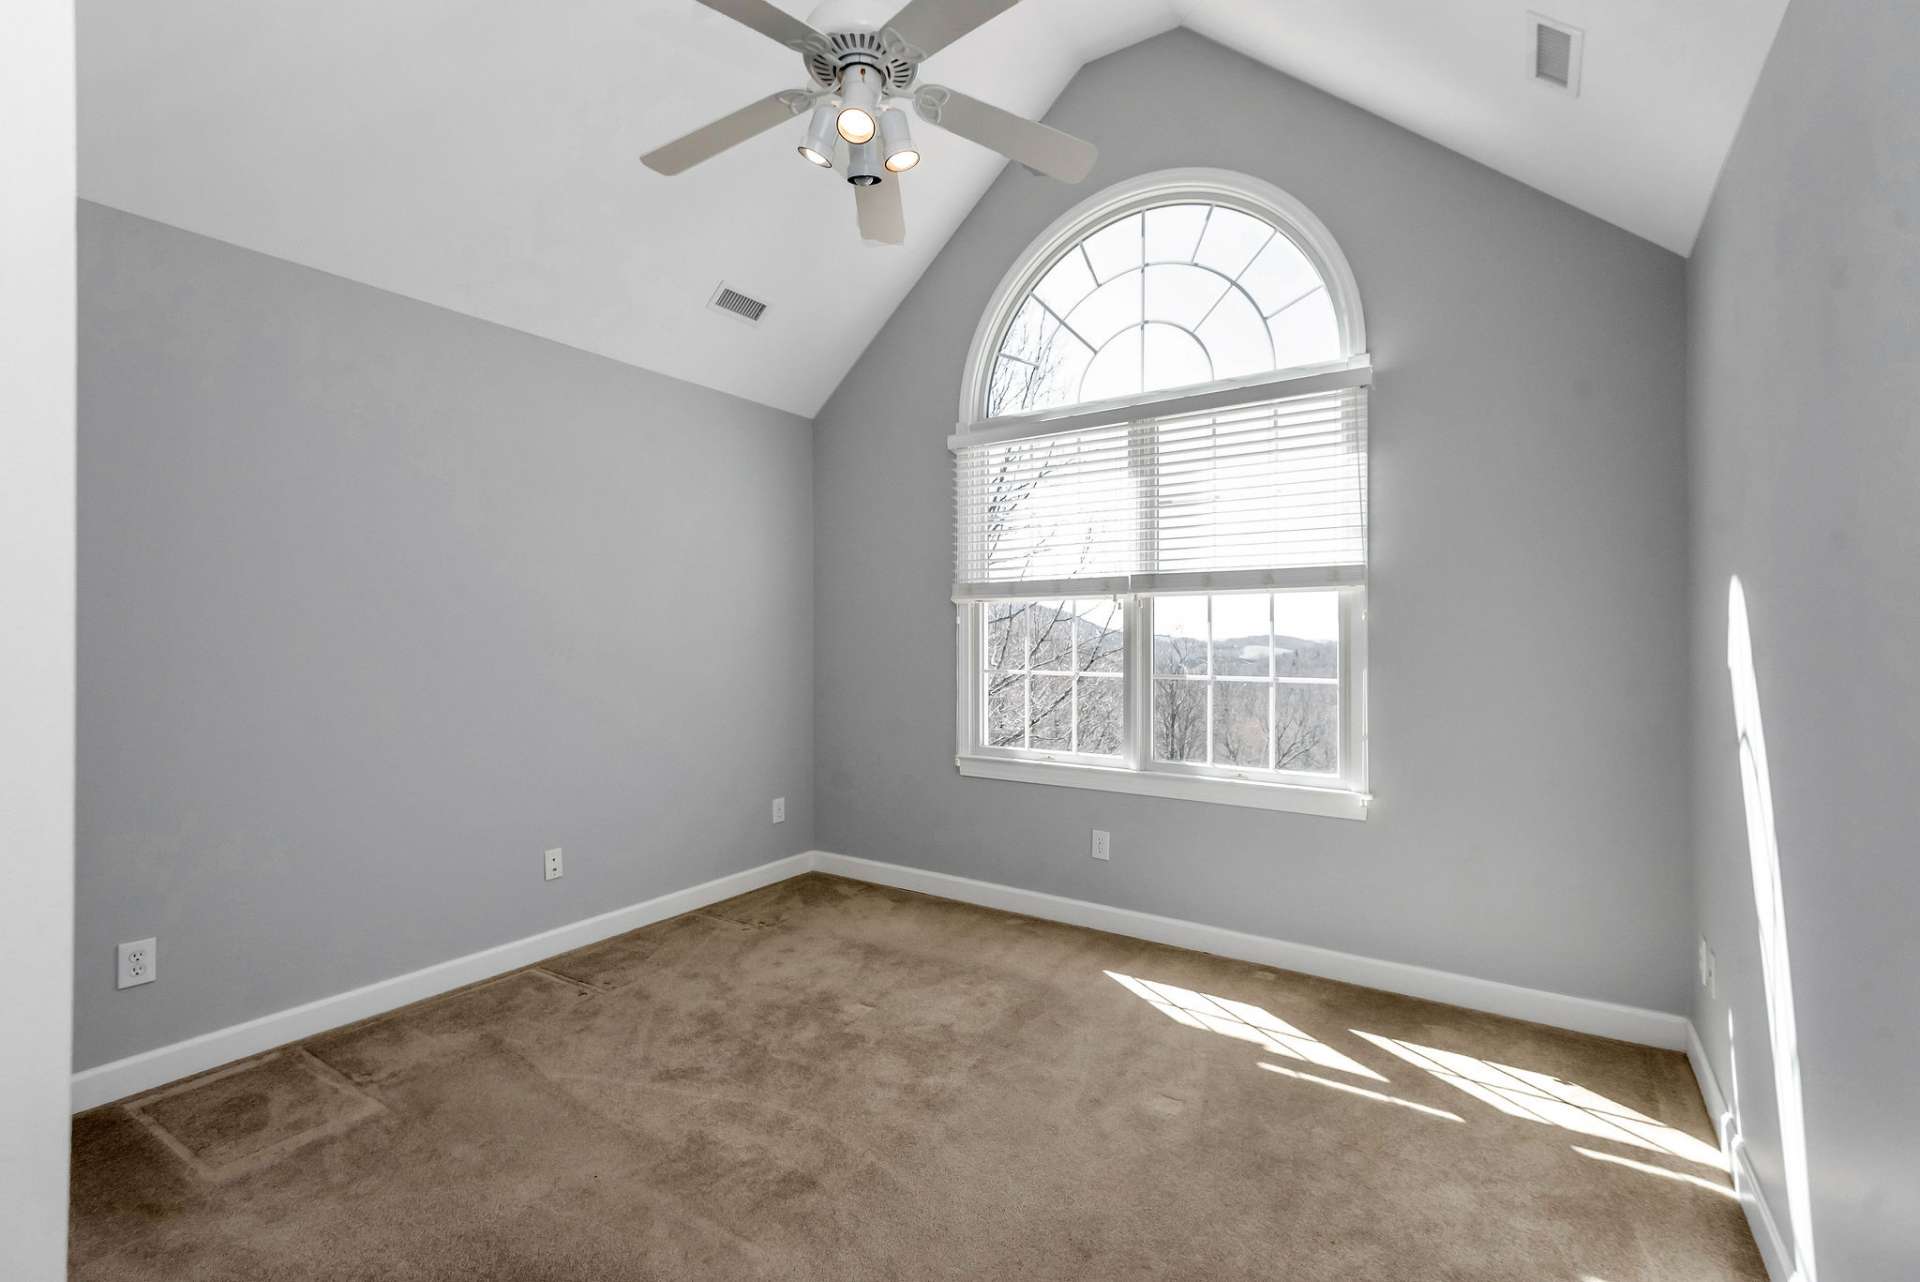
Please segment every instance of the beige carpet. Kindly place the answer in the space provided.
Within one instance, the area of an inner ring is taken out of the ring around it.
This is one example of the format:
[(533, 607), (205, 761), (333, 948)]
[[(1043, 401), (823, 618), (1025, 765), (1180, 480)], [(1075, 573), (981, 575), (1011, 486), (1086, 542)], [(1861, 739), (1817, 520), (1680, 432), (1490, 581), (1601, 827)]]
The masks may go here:
[(79, 1279), (528, 1279), (1133, 1279), (1764, 1280), (1762, 1266), (1711, 1146), (1708, 1122), (1683, 1057), (814, 874), (75, 1119), (72, 1274)]

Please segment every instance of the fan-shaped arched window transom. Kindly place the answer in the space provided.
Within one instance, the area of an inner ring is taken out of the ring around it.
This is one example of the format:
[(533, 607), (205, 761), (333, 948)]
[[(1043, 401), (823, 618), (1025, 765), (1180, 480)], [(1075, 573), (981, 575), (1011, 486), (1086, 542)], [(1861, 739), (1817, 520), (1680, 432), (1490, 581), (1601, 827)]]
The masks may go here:
[(1207, 171), (1154, 176), (1109, 192), (1050, 232), (1004, 285), (978, 336), (962, 421), (1035, 412), (1341, 361), (1366, 350), (1356, 289), (1337, 244), (1310, 212), (1286, 194), (1254, 180)]
[(1331, 296), (1315, 265), (1296, 241), (1271, 223), (1230, 205), (1185, 200), (1121, 214), (1071, 246), (1053, 262), (1016, 311), (1000, 343), (983, 407), (988, 417), (1046, 409), (1319, 364), (1346, 356)]

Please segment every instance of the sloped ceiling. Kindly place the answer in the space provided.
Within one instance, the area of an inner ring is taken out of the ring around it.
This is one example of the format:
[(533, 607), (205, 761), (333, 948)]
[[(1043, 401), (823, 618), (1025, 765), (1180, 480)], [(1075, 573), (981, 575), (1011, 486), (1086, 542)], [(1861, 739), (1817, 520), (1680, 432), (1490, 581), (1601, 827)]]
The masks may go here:
[[(863, 247), (854, 228), (850, 188), (795, 158), (796, 121), (672, 180), (646, 171), (635, 158), (653, 145), (803, 77), (795, 55), (689, 0), (273, 0), (207, 0), (171, 6), (145, 0), (80, 0), (81, 194), (90, 200), (808, 416), (814, 413), (1001, 168), (998, 157), (925, 125), (915, 131), (926, 161), (903, 182), (910, 244), (894, 250)], [(1687, 252), (1787, 0), (1549, 0), (1548, 14), (1587, 29), (1584, 91), (1570, 98), (1529, 81), (1526, 0), (1026, 0), (927, 62), (921, 77), (1039, 116), (1084, 63), (1181, 23), (1675, 251)], [(704, 306), (722, 280), (771, 304), (754, 329)], [(803, 17), (811, 0), (776, 0)]]

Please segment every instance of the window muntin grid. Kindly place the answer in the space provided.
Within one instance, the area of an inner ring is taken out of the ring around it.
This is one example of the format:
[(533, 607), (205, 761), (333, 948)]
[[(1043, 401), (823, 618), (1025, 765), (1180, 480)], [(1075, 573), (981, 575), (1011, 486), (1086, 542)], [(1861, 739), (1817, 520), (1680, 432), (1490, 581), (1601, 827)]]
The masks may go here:
[(1345, 355), (1341, 329), (1325, 280), (1293, 238), (1265, 220), (1223, 204), (1185, 201), (1130, 212), (1105, 223), (1059, 255), (1012, 314), (989, 373), (985, 410), (988, 417), (1029, 412), (1327, 362)]

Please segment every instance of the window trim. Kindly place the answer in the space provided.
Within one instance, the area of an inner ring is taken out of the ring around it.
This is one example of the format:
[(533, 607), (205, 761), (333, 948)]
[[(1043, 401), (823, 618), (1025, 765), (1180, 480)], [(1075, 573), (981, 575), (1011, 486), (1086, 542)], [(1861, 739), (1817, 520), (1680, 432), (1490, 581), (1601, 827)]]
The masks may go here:
[(1150, 771), (1134, 771), (1119, 767), (1030, 761), (960, 753), (955, 759), (958, 772), (966, 777), (1069, 787), (1364, 821), (1372, 798), (1367, 794), (1332, 787), (1211, 778)]
[[(1338, 777), (1260, 771), (1260, 778), (1217, 767), (1154, 762), (1151, 757), (1151, 593), (1118, 591), (1125, 610), (1126, 744), (1120, 759), (986, 747), (979, 673), (983, 671), (981, 602), (956, 604), (956, 767), (966, 777), (1046, 784), (1360, 820), (1368, 814), (1366, 586), (1341, 580), (1309, 585), (1341, 592), (1341, 767)], [(1069, 209), (1036, 238), (1002, 278), (976, 330), (966, 360), (952, 446), (977, 443), (990, 429), (982, 413), (993, 364), (1015, 312), (1060, 256), (1103, 225), (1142, 210), (1187, 201), (1225, 206), (1263, 220), (1291, 239), (1320, 273), (1341, 329), (1343, 358), (1327, 366), (1282, 371), (1099, 403), (1083, 403), (1025, 416), (1036, 421), (1091, 416), (1111, 421), (1116, 411), (1221, 397), (1244, 399), (1248, 385), (1313, 378), (1357, 385), (1371, 380), (1362, 306), (1352, 269), (1330, 231), (1303, 203), (1271, 183), (1223, 169), (1191, 168), (1148, 173), (1107, 188)], [(1009, 596), (1047, 598), (1043, 585), (1023, 585)]]

